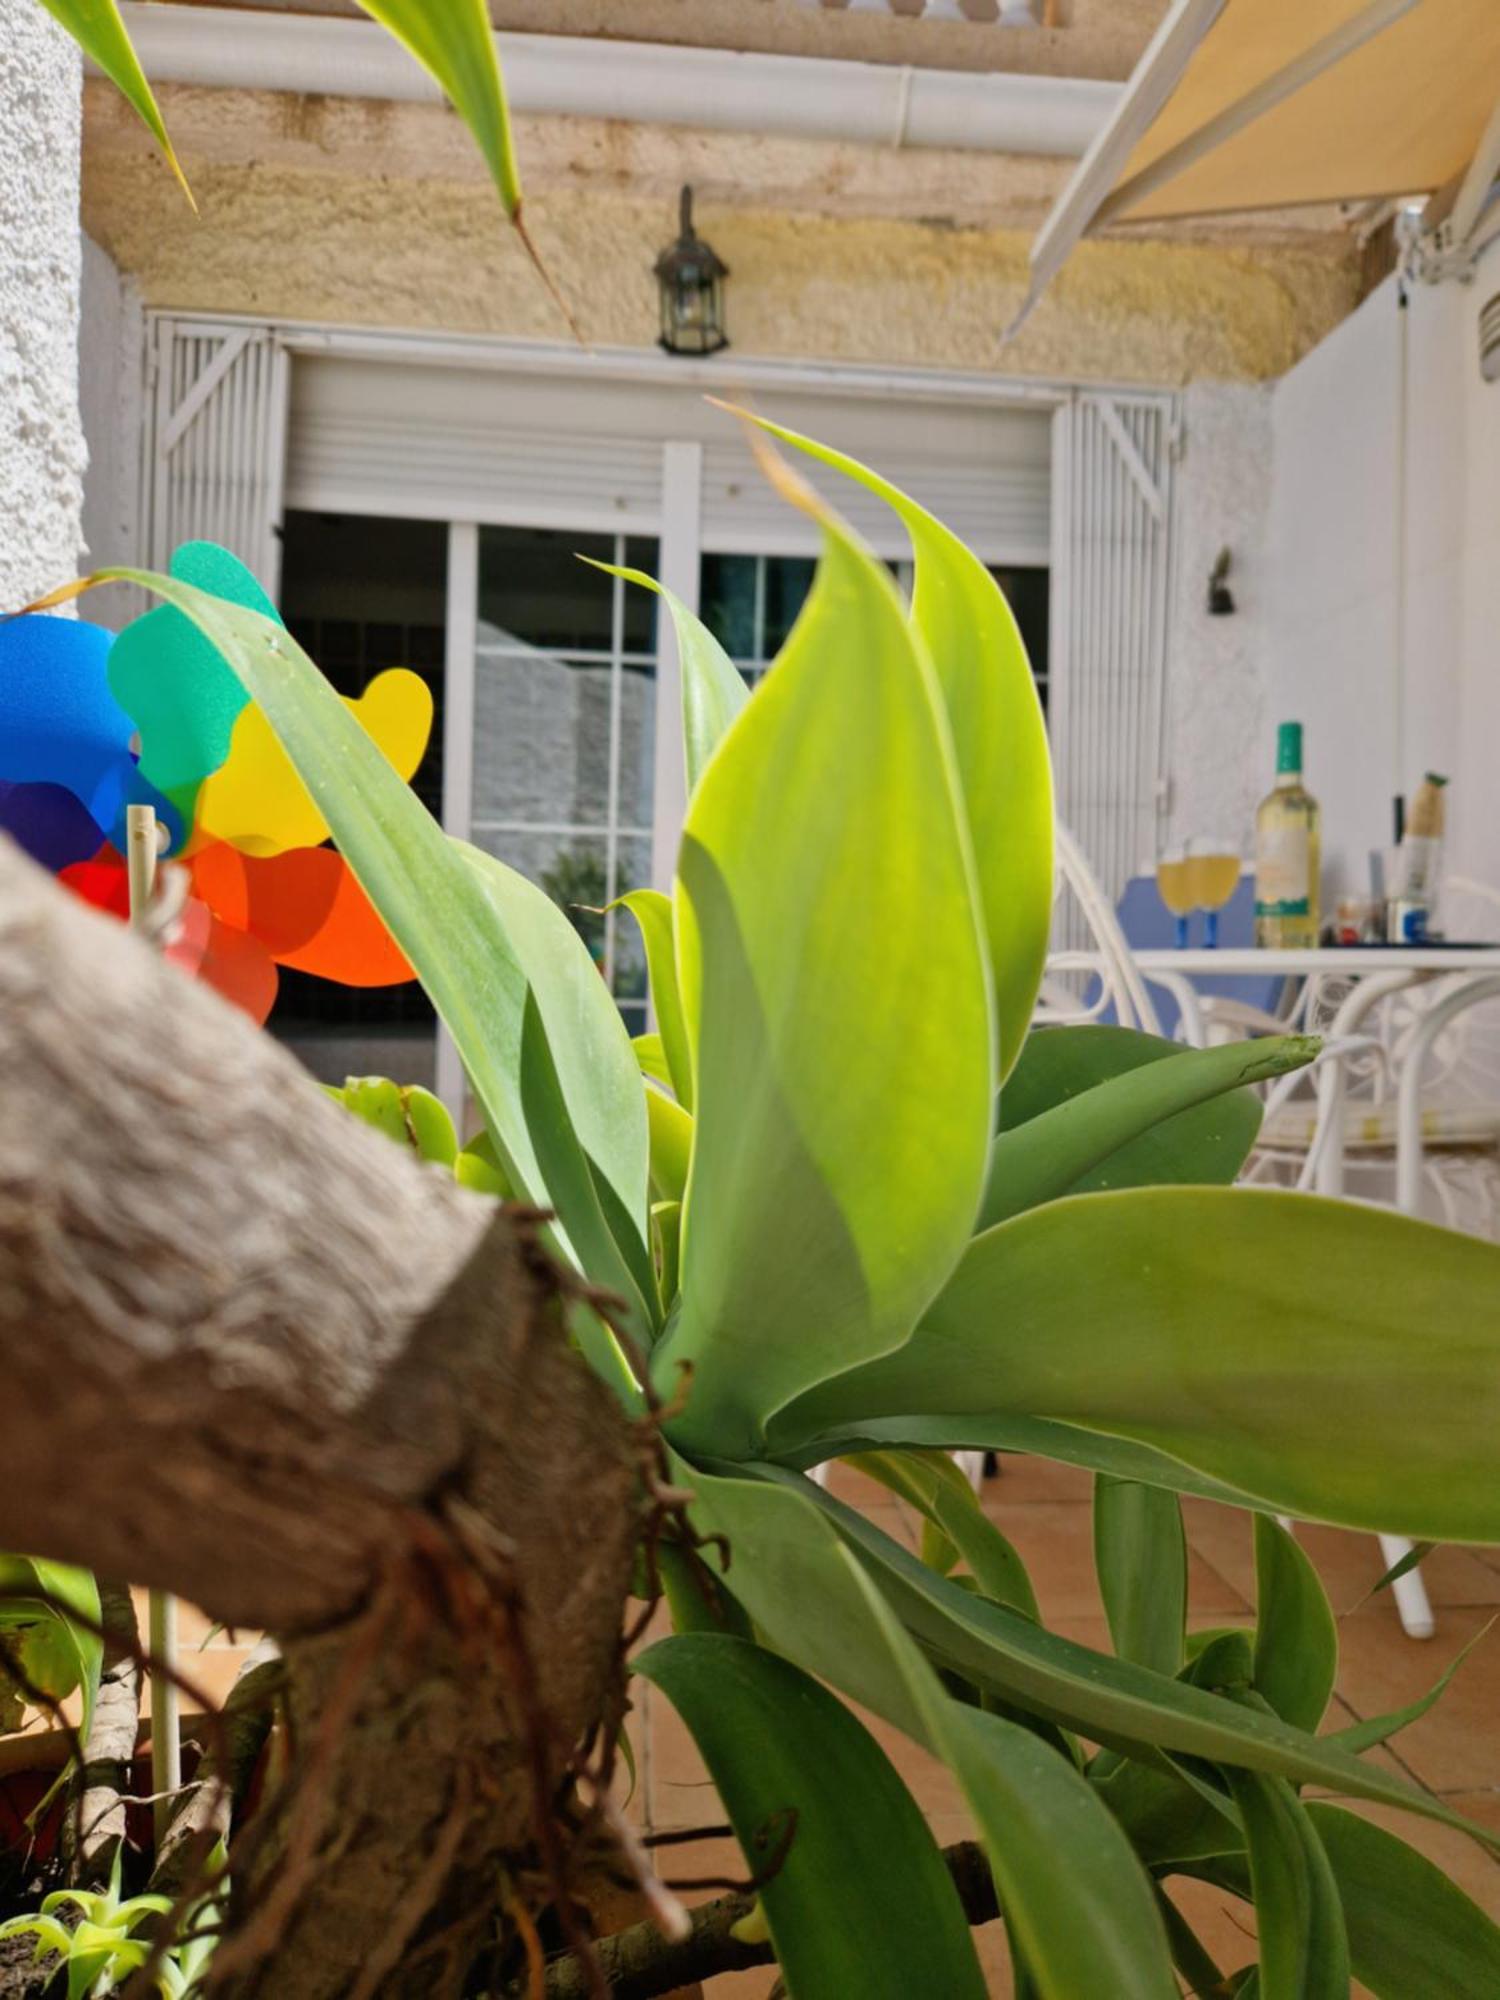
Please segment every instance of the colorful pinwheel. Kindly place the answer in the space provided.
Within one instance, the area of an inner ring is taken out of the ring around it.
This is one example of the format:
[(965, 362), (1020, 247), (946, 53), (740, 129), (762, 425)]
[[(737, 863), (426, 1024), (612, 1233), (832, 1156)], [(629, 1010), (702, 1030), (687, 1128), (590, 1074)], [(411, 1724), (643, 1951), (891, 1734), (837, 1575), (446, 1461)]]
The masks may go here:
[[(150, 804), (168, 833), (167, 852), (188, 869), (191, 891), (166, 955), (262, 1022), (274, 1003), (280, 964), (356, 987), (402, 983), (414, 975), (341, 856), (325, 843), (330, 831), (261, 714), (215, 649), (173, 607), (159, 607), (115, 635), (81, 620), (35, 614), (0, 624), (0, 827), (86, 901), (123, 918), (128, 914), (124, 821), (128, 804)], [(350, 709), (404, 779), (412, 777), (426, 748), (434, 713), (431, 692), (421, 677), (403, 668), (379, 673)], [(276, 610), (251, 574), (221, 547), (198, 541), (178, 548), (172, 575), (273, 618)]]

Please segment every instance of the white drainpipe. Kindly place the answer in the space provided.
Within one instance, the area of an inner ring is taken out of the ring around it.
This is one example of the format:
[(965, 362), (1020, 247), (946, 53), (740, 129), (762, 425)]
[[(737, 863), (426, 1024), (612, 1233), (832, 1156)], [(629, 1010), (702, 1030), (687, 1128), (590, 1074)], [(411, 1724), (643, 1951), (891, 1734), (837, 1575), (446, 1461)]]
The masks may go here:
[[(512, 106), (518, 111), (906, 146), (1080, 157), (1113, 109), (1121, 86), (1089, 80), (1003, 73), (969, 73), (658, 44), (508, 33), (498, 36)], [(364, 20), (125, 0), (121, 8), (146, 73), (154, 82), (434, 102), (441, 95), (423, 70), (378, 25)]]

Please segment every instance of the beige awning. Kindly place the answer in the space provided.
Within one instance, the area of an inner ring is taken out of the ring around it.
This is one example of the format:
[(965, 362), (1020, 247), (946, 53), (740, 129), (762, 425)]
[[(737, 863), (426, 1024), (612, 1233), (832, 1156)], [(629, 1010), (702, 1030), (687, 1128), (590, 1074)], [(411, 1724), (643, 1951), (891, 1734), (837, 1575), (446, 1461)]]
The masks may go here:
[(1033, 297), (1045, 286), (1082, 235), (1109, 222), (1168, 220), (1308, 204), (1463, 190), (1471, 224), (1500, 163), (1500, 0), (1175, 0), (1113, 115), (1067, 187), (1032, 248)]

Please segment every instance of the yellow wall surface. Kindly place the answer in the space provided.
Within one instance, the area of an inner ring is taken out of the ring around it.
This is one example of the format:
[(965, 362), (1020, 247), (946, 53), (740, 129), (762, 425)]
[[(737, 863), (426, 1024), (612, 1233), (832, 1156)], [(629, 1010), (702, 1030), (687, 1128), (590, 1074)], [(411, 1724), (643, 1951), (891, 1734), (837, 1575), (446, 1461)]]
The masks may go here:
[[(727, 317), (737, 353), (994, 372), (1007, 375), (1174, 384), (1193, 379), (1256, 380), (1281, 374), (1352, 309), (1359, 270), (1343, 243), (1325, 234), (1244, 230), (1234, 241), (1113, 239), (1084, 245), (1016, 340), (1001, 339), (1024, 294), (1027, 240), (1068, 171), (1063, 161), (920, 153), (556, 119), (519, 122), (531, 232), (586, 338), (601, 345), (648, 346), (657, 333), (653, 257), (675, 233), (675, 190), (687, 178), (698, 188), (698, 223), (731, 268)], [(160, 93), (201, 208), (195, 221), (142, 131), (106, 85), (87, 87), (83, 209), (86, 230), (137, 283), (147, 306), (556, 340), (564, 324), (503, 218), (456, 120), (440, 107), (178, 89)]]

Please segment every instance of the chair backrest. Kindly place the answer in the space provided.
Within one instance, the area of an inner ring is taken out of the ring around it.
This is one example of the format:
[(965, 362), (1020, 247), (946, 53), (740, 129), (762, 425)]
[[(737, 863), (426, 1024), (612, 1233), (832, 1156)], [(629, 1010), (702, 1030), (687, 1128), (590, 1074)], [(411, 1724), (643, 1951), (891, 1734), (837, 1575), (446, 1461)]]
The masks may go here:
[[(1131, 951), (1114, 909), (1072, 833), (1059, 822), (1056, 831), (1056, 859), (1059, 895), (1066, 892), (1087, 937), (1082, 954), (1065, 952), (1053, 959), (1054, 968), (1067, 972), (1082, 969), (1071, 961), (1080, 957), (1102, 983), (1106, 1002), (1118, 1024), (1153, 1034), (1162, 1033), (1160, 1018), (1148, 988), (1135, 966)], [(1086, 1011), (1097, 1014), (1097, 1007)]]

